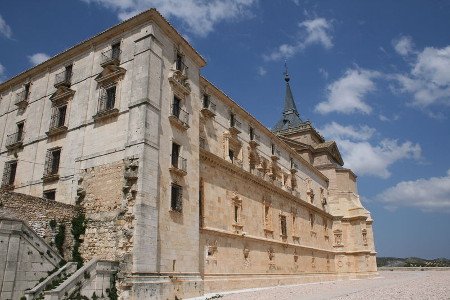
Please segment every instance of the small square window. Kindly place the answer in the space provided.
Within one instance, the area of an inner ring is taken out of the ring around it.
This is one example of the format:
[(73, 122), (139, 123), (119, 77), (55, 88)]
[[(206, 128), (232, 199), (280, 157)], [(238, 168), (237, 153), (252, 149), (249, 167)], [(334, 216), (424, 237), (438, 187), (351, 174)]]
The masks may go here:
[(53, 202), (56, 198), (56, 190), (48, 190), (43, 192), (43, 198), (47, 200), (53, 200)]

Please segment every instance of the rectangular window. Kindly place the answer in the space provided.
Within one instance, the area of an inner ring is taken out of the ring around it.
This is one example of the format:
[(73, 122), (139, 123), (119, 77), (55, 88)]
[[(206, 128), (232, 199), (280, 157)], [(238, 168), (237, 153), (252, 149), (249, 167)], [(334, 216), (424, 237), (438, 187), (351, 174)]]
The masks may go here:
[(106, 110), (108, 110), (113, 109), (115, 105), (116, 93), (116, 86), (113, 86), (106, 89)]
[(48, 150), (47, 153), (45, 169), (45, 175), (54, 175), (58, 174), (60, 161), (61, 148), (56, 149)]
[(178, 118), (180, 117), (181, 105), (181, 99), (176, 96), (174, 96), (172, 108), (172, 115)]
[(30, 83), (26, 83), (24, 86), (24, 98), (25, 100), (28, 99), (30, 91)]
[(283, 236), (287, 236), (287, 231), (286, 216), (282, 216), (284, 215), (280, 216), (281, 230), (282, 237)]
[(310, 223), (311, 230), (314, 226), (314, 216), (311, 212), (309, 215)]
[(235, 127), (236, 123), (235, 125), (235, 115), (234, 113), (230, 113), (230, 127)]
[(271, 147), (271, 154), (274, 155), (275, 155), (275, 146), (272, 142)]
[(58, 115), (57, 122), (57, 126), (60, 127), (64, 126), (65, 124), (65, 120), (66, 116), (67, 106), (65, 105), (57, 108)]
[(210, 102), (210, 96), (206, 94), (203, 94), (203, 108), (209, 108)]
[(180, 154), (180, 150), (181, 146), (175, 143), (172, 143), (172, 147), (171, 160), (172, 166), (178, 168), (179, 158)]
[(184, 68), (183, 57), (181, 54), (182, 53), (177, 52), (176, 57), (176, 70), (183, 71)]
[(182, 188), (181, 186), (174, 183), (172, 183), (171, 190), (171, 210), (174, 211), (178, 212), (182, 212)]
[(56, 198), (56, 190), (48, 190), (43, 192), (43, 198), (45, 198), (47, 200), (53, 200), (53, 202)]
[(111, 52), (112, 50), (111, 57), (112, 59), (116, 59), (118, 60), (120, 56), (120, 42), (118, 43), (116, 43), (111, 46)]
[(239, 207), (238, 205), (234, 205), (234, 222), (237, 223), (239, 222)]
[(250, 140), (253, 141), (255, 139), (254, 128), (250, 126), (249, 128), (249, 132)]
[(72, 64), (65, 67), (65, 81), (69, 83), (71, 82), (72, 74), (73, 65)]
[(234, 162), (234, 151), (233, 150), (229, 150), (229, 159), (232, 161), (230, 162)]
[(3, 175), (2, 186), (13, 186), (14, 184), (16, 174), (17, 166), (17, 161), (11, 161), (5, 163)]
[(265, 226), (266, 228), (270, 228), (271, 227), (270, 212), (270, 207), (269, 205), (265, 205), (264, 212), (264, 220)]
[(21, 123), (17, 123), (17, 141), (22, 141), (23, 137), (24, 129), (24, 122), (19, 122)]

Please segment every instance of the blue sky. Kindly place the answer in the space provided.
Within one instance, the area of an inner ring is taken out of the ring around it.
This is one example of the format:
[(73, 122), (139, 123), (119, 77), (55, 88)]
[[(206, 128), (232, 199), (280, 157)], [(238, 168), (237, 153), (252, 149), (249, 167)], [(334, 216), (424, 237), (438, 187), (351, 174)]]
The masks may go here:
[(378, 1), (226, 0), (109, 0), (0, 1), (0, 82), (143, 10), (154, 7), (159, 9), (209, 62), (202, 73), (267, 126), (272, 127), (279, 118), (283, 106), (284, 90), (283, 72), (286, 59), (291, 76), (291, 87), (302, 118), (311, 120), (316, 128), (328, 139), (336, 139), (346, 164), (359, 175), (359, 191), (365, 205), (373, 214), (377, 252), (382, 256), (450, 257), (450, 133), (450, 35), (450, 1), (439, 0), (431, 1), (382, 0)]

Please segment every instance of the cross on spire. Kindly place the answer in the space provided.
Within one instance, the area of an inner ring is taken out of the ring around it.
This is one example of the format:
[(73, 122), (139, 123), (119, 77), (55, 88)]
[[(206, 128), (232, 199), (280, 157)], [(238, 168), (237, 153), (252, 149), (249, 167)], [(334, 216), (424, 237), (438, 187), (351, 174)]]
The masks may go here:
[(288, 71), (287, 63), (285, 60), (285, 69), (284, 73), (285, 77), (284, 79), (286, 83), (286, 90), (284, 104), (284, 108), (282, 117), (277, 123), (273, 129), (273, 131), (282, 131), (290, 128), (294, 128), (299, 126), (304, 122), (300, 118), (292, 93), (289, 82), (290, 78)]

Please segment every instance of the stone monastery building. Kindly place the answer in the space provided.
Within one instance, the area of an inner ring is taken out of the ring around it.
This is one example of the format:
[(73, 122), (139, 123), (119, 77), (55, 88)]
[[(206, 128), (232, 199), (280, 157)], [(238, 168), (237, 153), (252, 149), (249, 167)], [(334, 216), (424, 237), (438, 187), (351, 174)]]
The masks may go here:
[[(325, 141), (311, 123), (300, 118), (291, 91), (288, 73), (285, 78), (286, 91), (283, 114), (271, 131), (200, 74), (206, 62), (186, 40), (154, 9), (150, 9), (99, 34), (0, 84), (0, 116), (2, 189), (10, 196), (19, 193), (46, 199), (31, 198), (47, 207), (62, 207), (61, 212), (80, 211), (85, 215), (85, 231), (77, 247), (84, 261), (84, 277), (75, 272), (59, 287), (44, 293), (46, 299), (66, 299), (75, 288), (74, 277), (81, 278), (76, 284), (80, 293), (91, 297), (93, 291), (105, 292), (97, 279), (107, 273), (108, 292), (115, 286), (120, 299), (175, 299), (198, 296), (217, 291), (375, 275), (377, 271), (371, 215), (361, 204), (356, 185), (356, 175), (345, 167), (335, 141)], [(29, 237), (36, 229), (25, 216), (19, 221), (12, 214), (0, 220), (0, 252), (5, 254), (0, 262), (1, 299), (19, 299), (27, 288), (34, 288), (39, 278), (19, 279), (24, 254), (12, 255), (11, 245), (26, 245), (29, 255), (35, 251)], [(117, 273), (99, 272), (99, 264), (108, 261)], [(70, 262), (72, 245), (69, 241), (60, 254)], [(20, 236), (13, 240), (14, 234), (4, 232), (20, 223)], [(37, 231), (50, 250), (42, 251), (40, 258), (56, 249)], [(17, 262), (14, 275), (8, 272), (8, 261)], [(37, 203), (25, 212), (30, 215), (41, 208)]]

